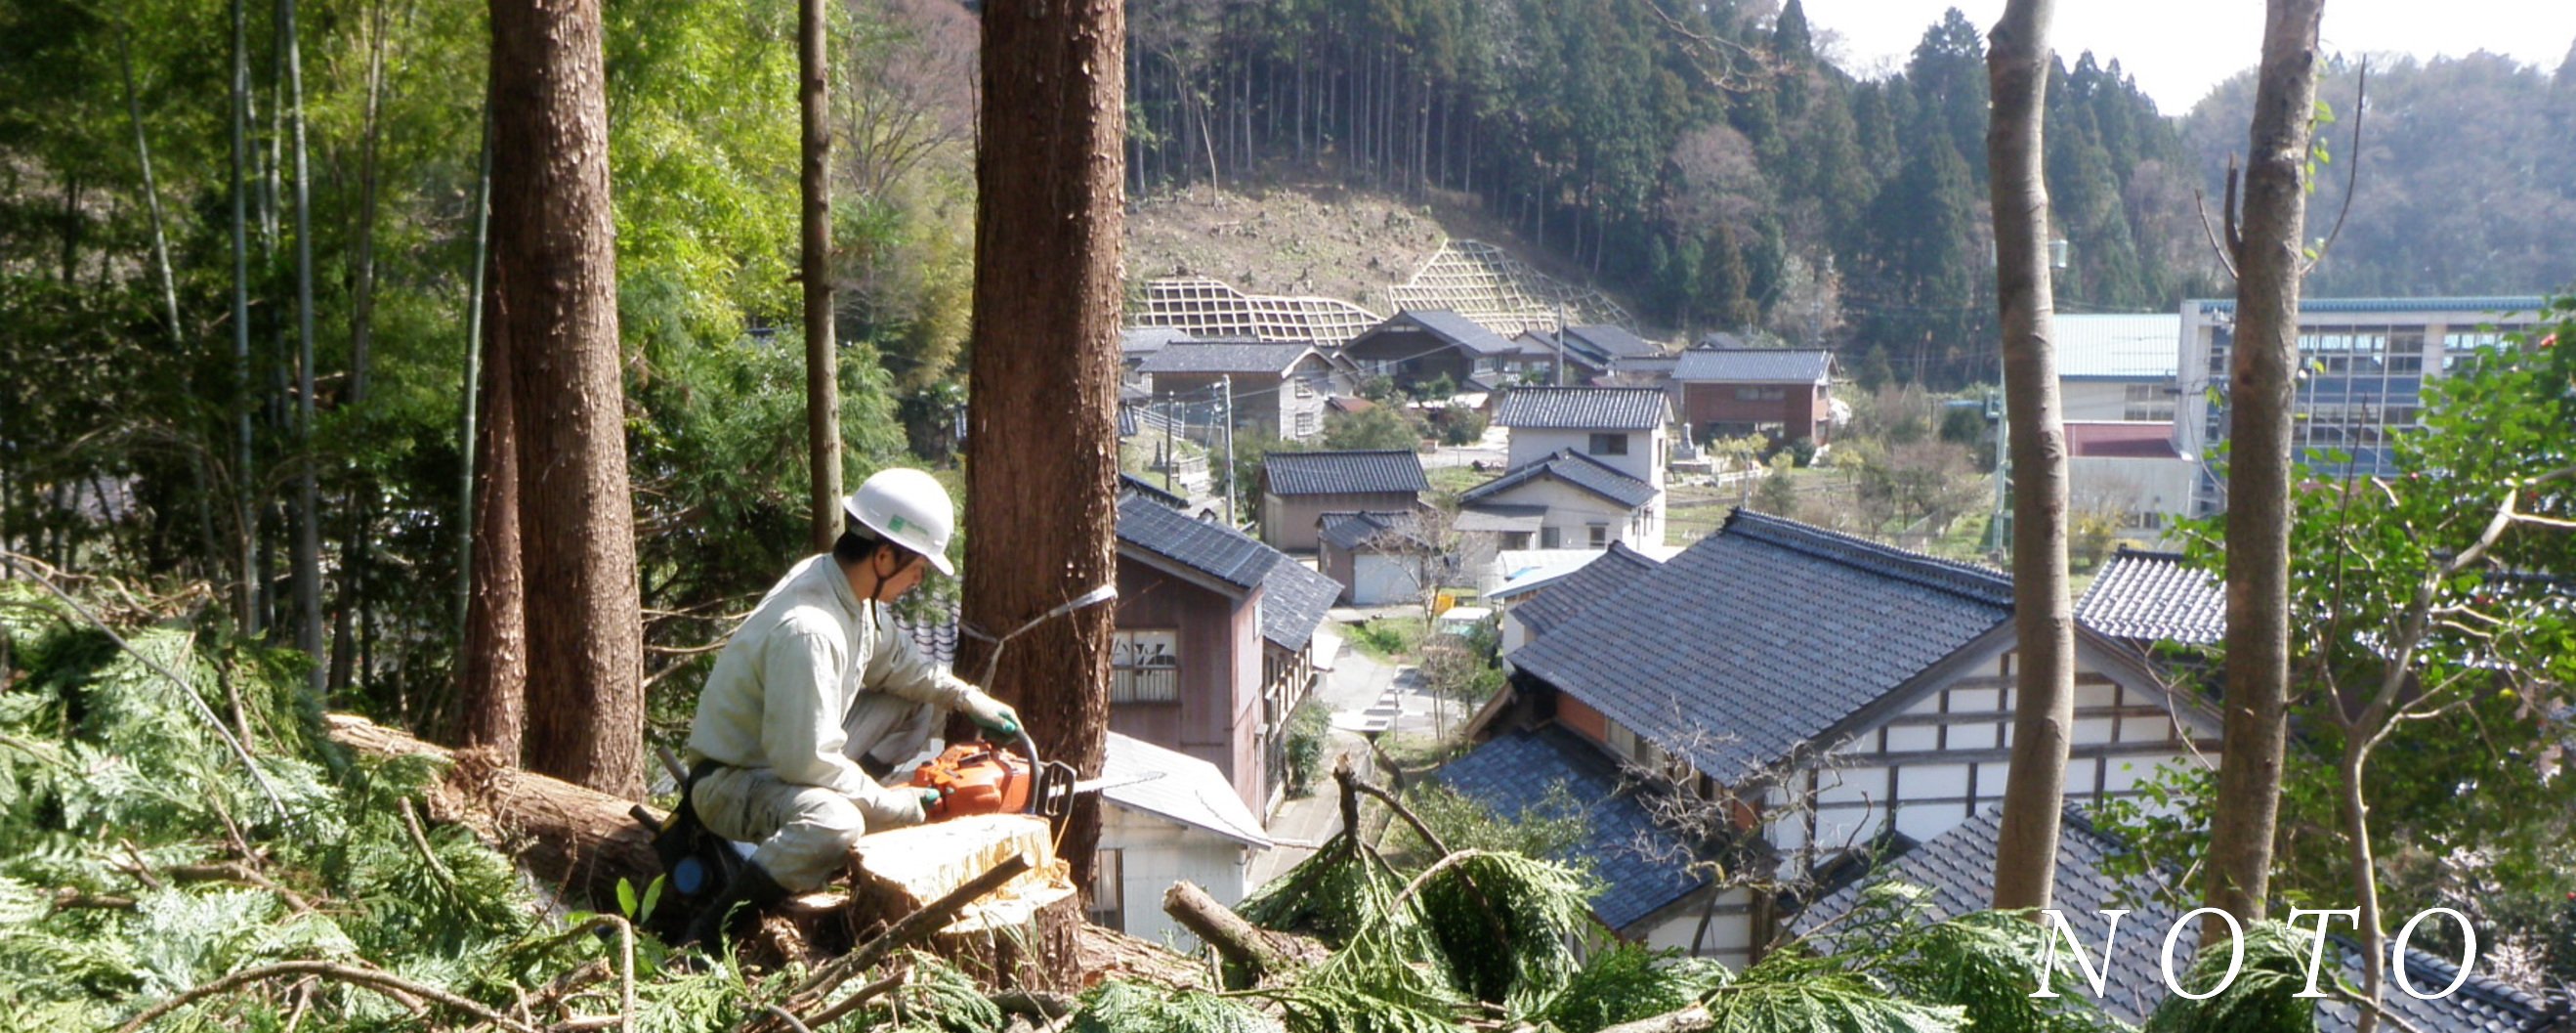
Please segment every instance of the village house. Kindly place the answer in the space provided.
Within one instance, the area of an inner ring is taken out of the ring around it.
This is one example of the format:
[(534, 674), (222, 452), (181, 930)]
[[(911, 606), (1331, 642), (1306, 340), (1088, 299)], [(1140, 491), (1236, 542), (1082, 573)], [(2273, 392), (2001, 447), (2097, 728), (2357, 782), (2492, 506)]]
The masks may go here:
[(2181, 349), (2182, 319), (2177, 313), (2058, 314), (2051, 317), (2063, 420), (2173, 423), (2181, 388), (2177, 370)]
[(1564, 451), (1574, 451), (1593, 458), (1626, 475), (1662, 490), (1669, 458), (1671, 409), (1663, 393), (1647, 387), (1518, 387), (1505, 394), (1493, 422), (1510, 430), (1505, 468), (1513, 470)]
[(1499, 652), (1506, 658), (1528, 642), (1584, 612), (1600, 600), (1621, 591), (1661, 565), (1660, 561), (1623, 543), (1613, 543), (1582, 566), (1547, 577), (1516, 583), (1485, 594), (1486, 601), (1502, 608), (1499, 629)]
[(1189, 935), (1160, 908), (1161, 895), (1176, 881), (1189, 880), (1229, 907), (1250, 891), (1248, 872), (1254, 855), (1274, 845), (1260, 821), (1235, 792), (1223, 772), (1209, 762), (1113, 731), (1106, 736), (1102, 777), (1111, 783), (1102, 790), (1101, 827), (1087, 917), (1094, 924), (1158, 943), (1184, 941)]
[(2171, 422), (2082, 421), (2069, 419), (2063, 423), (2067, 449), (2067, 475), (2070, 507), (2076, 512), (2100, 514), (2118, 521), (2117, 539), (2125, 543), (2151, 547), (2167, 541), (2175, 522), (2189, 514), (2199, 463), (2176, 450)]
[(1300, 552), (1314, 551), (1319, 548), (1318, 524), (1326, 512), (1402, 512), (1416, 508), (1431, 488), (1417, 453), (1407, 450), (1358, 450), (1350, 451), (1278, 451), (1263, 457), (1263, 496), (1258, 520), (1262, 539), (1276, 549)]
[(1695, 348), (1680, 355), (1670, 377), (1679, 388), (1681, 416), (1698, 440), (1760, 433), (1778, 441), (1802, 439), (1821, 444), (1828, 439), (1832, 408), (1829, 388), (1836, 367), (1830, 352), (1821, 350)]
[(1283, 785), (1287, 716), (1311, 691), (1317, 679), (1312, 643), (1339, 586), (1266, 545), (1220, 524), (1194, 519), (1141, 494), (1128, 494), (1118, 507), (1117, 603), (1110, 689), (1110, 730), (1207, 761), (1223, 774), (1247, 809), (1264, 814)]
[[(1514, 368), (1531, 373), (1535, 382), (1578, 386), (1603, 382), (1618, 373), (1653, 369), (1659, 360), (1669, 361), (1669, 353), (1663, 346), (1644, 339), (1622, 327), (1606, 324), (1565, 327), (1562, 331), (1530, 329), (1511, 339), (1515, 347)], [(1560, 377), (1555, 371), (1560, 359), (1565, 367)], [(1669, 365), (1660, 368), (1668, 373)]]
[(1459, 495), (1460, 520), (1478, 514), (1510, 527), (1537, 516), (1535, 543), (1523, 543), (1539, 548), (1605, 548), (1615, 541), (1640, 546), (1660, 544), (1664, 535), (1663, 490), (1585, 453), (1567, 448), (1517, 467)]
[[(1592, 771), (1607, 762), (1649, 786), (1615, 804), (1720, 815), (1728, 841), (1669, 856), (1669, 845), (1598, 831), (1577, 848), (1592, 858), (1663, 850), (1648, 891), (1613, 885), (1603, 917), (1622, 937), (1747, 965), (1788, 926), (1777, 895), (1712, 881), (1686, 862), (1727, 850), (1738, 875), (1769, 869), (1785, 882), (1827, 881), (1870, 855), (1904, 850), (1953, 829), (2002, 795), (2009, 755), (2015, 644), (2010, 579), (1986, 568), (1941, 560), (1741, 509), (1717, 532), (1541, 632), (1511, 654), (1513, 700), (1485, 715), (1482, 732), (1532, 771)], [(2219, 723), (2192, 698), (2170, 693), (2135, 650), (2089, 628), (2079, 628), (2068, 798), (2087, 802), (2132, 795), (2157, 767), (2216, 752)], [(1507, 815), (1538, 799), (1543, 781), (1478, 798)]]
[(1445, 378), (1458, 391), (1489, 391), (1503, 379), (1505, 365), (1520, 353), (1518, 347), (1475, 321), (1449, 310), (1404, 310), (1348, 341), (1340, 351), (1364, 377), (1385, 376), (1400, 389), (1410, 391), (1422, 385)]
[(1150, 380), (1149, 389), (1158, 398), (1180, 402), (1207, 413), (1211, 424), (1222, 420), (1222, 407), (1231, 404), (1233, 428), (1300, 441), (1320, 435), (1328, 397), (1351, 389), (1336, 363), (1310, 344), (1243, 341), (1182, 341), (1167, 344), (1140, 362), (1138, 371)]

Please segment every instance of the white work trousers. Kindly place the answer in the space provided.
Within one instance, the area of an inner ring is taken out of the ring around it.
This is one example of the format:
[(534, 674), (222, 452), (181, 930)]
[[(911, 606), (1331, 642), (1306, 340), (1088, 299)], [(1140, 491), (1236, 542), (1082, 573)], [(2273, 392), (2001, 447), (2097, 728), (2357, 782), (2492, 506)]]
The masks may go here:
[(919, 822), (917, 804), (910, 814), (867, 814), (857, 800), (830, 789), (785, 782), (768, 769), (714, 766), (697, 780), (690, 794), (698, 814), (710, 831), (731, 840), (758, 844), (751, 859), (788, 891), (802, 893), (819, 889), (843, 866), (853, 843), (867, 830), (872, 817), (882, 829)]

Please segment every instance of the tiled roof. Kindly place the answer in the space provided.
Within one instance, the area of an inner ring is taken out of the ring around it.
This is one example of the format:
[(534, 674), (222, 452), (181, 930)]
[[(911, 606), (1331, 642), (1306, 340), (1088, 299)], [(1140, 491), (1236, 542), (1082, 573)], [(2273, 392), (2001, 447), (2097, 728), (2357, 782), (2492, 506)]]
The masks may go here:
[(1687, 753), (1700, 772), (1729, 783), (1828, 732), (1941, 660), (2010, 619), (2010, 579), (1990, 569), (1941, 560), (1738, 508), (1721, 529), (1511, 656), (1522, 674), (1553, 686), (1650, 739)]
[[(2119, 843), (2072, 811), (2062, 827), (2051, 906), (2063, 910), (2093, 961), (2107, 969), (2102, 1009), (2127, 1023), (2141, 1023), (2169, 993), (2161, 973), (2161, 939), (2182, 914), (2156, 897), (2161, 886), (2149, 875), (2117, 880), (2105, 872), (2105, 862), (2123, 850)], [(1999, 810), (1992, 809), (1906, 852), (1864, 878), (1823, 897), (1793, 919), (1795, 929), (1815, 929), (1852, 909), (1867, 885), (1892, 879), (1929, 889), (1932, 918), (1952, 917), (1988, 907), (1998, 858)], [(2440, 1000), (2420, 1000), (2390, 987), (2381, 1000), (2420, 1033), (2530, 1033), (2551, 1027), (2568, 1014), (2564, 1002), (2554, 1005), (2473, 972), (2457, 993)], [(2448, 985), (2458, 972), (2450, 963), (2410, 949), (2404, 966), (2413, 985), (2429, 989)], [(2315, 1013), (2320, 1033), (2345, 1033), (2356, 1028), (2354, 1007), (2337, 1001), (2324, 1004)], [(2104, 952), (2106, 921), (2096, 912), (2106, 908), (2132, 908), (2121, 920), (2114, 948)], [(2360, 964), (2353, 943), (2336, 936), (2345, 977), (2358, 984)], [(2177, 957), (2188, 956), (2198, 942), (2198, 923), (2186, 923), (2174, 946)]]
[(1229, 373), (1277, 375), (1287, 370), (1313, 349), (1311, 345), (1300, 343), (1233, 342), (1177, 342), (1154, 352), (1139, 364), (1137, 371), (1146, 374)]
[(1263, 580), (1264, 590), (1261, 605), (1262, 634), (1267, 641), (1292, 652), (1305, 650), (1342, 590), (1338, 582), (1291, 559), (1284, 559), (1273, 565)]
[[(2474, 313), (2500, 316), (2515, 315), (2527, 316), (2541, 310), (2546, 300), (2536, 296), (2470, 296), (2466, 297), (2400, 298), (2300, 298), (2301, 316), (2313, 314), (2390, 314), (2428, 312)], [(2234, 312), (2236, 304), (2232, 299), (2194, 300), (2184, 302), (2205, 312)]]
[(2112, 638), (2192, 644), (2215, 644), (2224, 637), (2226, 607), (2223, 586), (2204, 571), (2188, 566), (2177, 553), (2122, 550), (2106, 564), (2074, 607), (2078, 622)]
[(1175, 344), (1184, 344), (1194, 340), (1186, 330), (1170, 327), (1130, 327), (1122, 329), (1120, 341), (1121, 353), (1129, 357), (1141, 357)]
[(2169, 422), (2091, 421), (2065, 421), (2063, 425), (2069, 458), (2145, 458), (2176, 459), (2181, 455), (2172, 441), (2174, 426)]
[(1817, 383), (1828, 379), (1831, 366), (1831, 353), (1821, 350), (1756, 349), (1693, 349), (1682, 353), (1672, 375), (1675, 380), (1689, 382), (1756, 383)]
[(1494, 422), (1506, 427), (1535, 429), (1650, 430), (1662, 425), (1669, 417), (1669, 404), (1663, 392), (1656, 388), (1517, 387), (1505, 394)]
[(1624, 793), (1617, 767), (1597, 748), (1558, 726), (1513, 731), (1487, 742), (1438, 770), (1434, 778), (1509, 820), (1545, 798), (1551, 786), (1562, 784), (1575, 802), (1586, 808), (1586, 838), (1563, 852), (1559, 860), (1588, 862), (1604, 888), (1592, 901), (1593, 912), (1613, 930), (1627, 927), (1706, 884), (1676, 859), (1690, 855), (1681, 838), (1655, 824), (1633, 793)]
[(1275, 563), (1289, 562), (1284, 554), (1235, 530), (1192, 518), (1139, 495), (1129, 495), (1119, 501), (1116, 533), (1119, 541), (1245, 590), (1261, 585)]
[(1332, 511), (1319, 515), (1319, 538), (1345, 551), (1355, 550), (1384, 534), (1402, 527), (1409, 529), (1411, 515), (1397, 512), (1355, 511)]
[(1658, 493), (1653, 486), (1573, 450), (1561, 450), (1547, 457), (1525, 464), (1494, 479), (1469, 489), (1458, 497), (1461, 504), (1469, 504), (1498, 495), (1542, 477), (1553, 477), (1631, 509), (1650, 503)]
[(1510, 612), (1522, 623), (1533, 640), (1614, 595), (1662, 565), (1622, 543), (1615, 542), (1597, 558), (1579, 569), (1537, 586), (1525, 599), (1513, 605)]
[(1122, 496), (1134, 495), (1156, 503), (1173, 510), (1179, 511), (1188, 509), (1188, 500), (1163, 488), (1132, 474), (1121, 472), (1118, 478), (1118, 490)]
[(1113, 731), (1106, 734), (1102, 778), (1154, 777), (1101, 790), (1102, 797), (1110, 804), (1167, 818), (1258, 849), (1273, 846), (1263, 827), (1214, 764)]
[(894, 624), (912, 640), (926, 658), (943, 667), (952, 667), (955, 660), (959, 631), (960, 602), (953, 597), (932, 604), (917, 616), (908, 616), (898, 611), (893, 617)]
[(1568, 337), (1588, 344), (1598, 351), (1621, 358), (1630, 358), (1659, 356), (1665, 353), (1663, 347), (1644, 339), (1622, 327), (1606, 325), (1570, 326), (1565, 331)]
[(2181, 342), (2181, 316), (2171, 311), (2163, 313), (2113, 314), (2056, 314), (2051, 319), (2060, 379), (2170, 379), (2175, 377)]
[(1501, 355), (1510, 353), (1515, 349), (1511, 343), (1484, 326), (1454, 311), (1442, 310), (1408, 310), (1399, 312), (1388, 322), (1409, 321), (1449, 343), (1463, 347), (1478, 355)]
[(1354, 451), (1272, 452), (1263, 459), (1268, 491), (1283, 496), (1327, 494), (1419, 493), (1431, 490), (1418, 455), (1410, 450), (1386, 450), (1378, 451)]

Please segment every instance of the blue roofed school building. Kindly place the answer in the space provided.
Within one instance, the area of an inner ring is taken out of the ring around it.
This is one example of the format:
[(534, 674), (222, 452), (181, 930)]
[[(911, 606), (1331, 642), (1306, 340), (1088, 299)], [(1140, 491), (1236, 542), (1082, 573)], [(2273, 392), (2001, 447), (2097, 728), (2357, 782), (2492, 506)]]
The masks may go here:
[[(2015, 655), (2011, 581), (1995, 570), (1925, 556), (1741, 509), (1721, 529), (1656, 567), (1621, 560), (1616, 579), (1565, 579), (1577, 612), (1553, 617), (1508, 655), (1512, 692), (1478, 718), (1481, 744), (1462, 761), (1472, 773), (1486, 750), (1530, 748), (1514, 736), (1542, 731), (1561, 768), (1608, 766), (1650, 800), (1686, 797), (1704, 814), (1722, 815), (1697, 855), (1727, 857), (1738, 878), (1678, 889), (1658, 880), (1651, 892), (1619, 885), (1619, 868), (1606, 871), (1612, 901), (1653, 901), (1643, 912), (1603, 916), (1618, 935), (1654, 946), (1690, 950), (1741, 967), (1786, 932), (1801, 898), (1745, 885), (1827, 885), (1862, 859), (1904, 850), (1950, 831), (2002, 796), (2010, 757)], [(2068, 798), (2085, 802), (2133, 795), (2158, 766), (2216, 754), (2220, 722), (2190, 697), (2171, 692), (2136, 646), (2080, 626)], [(1544, 792), (1544, 783), (1466, 782), (1461, 789), (1502, 813), (1514, 813)], [(1631, 849), (1632, 832), (1604, 825), (1580, 849), (1597, 858)]]
[[(2355, 473), (2374, 476), (2391, 470), (2393, 433), (2419, 427), (2423, 385), (2483, 346), (2538, 324), (2541, 297), (2301, 299), (2298, 332), (2300, 374), (2296, 388), (2293, 446), (2309, 464), (2340, 469), (2336, 454), (2348, 455)], [(2180, 453), (2203, 460), (2194, 511), (2208, 514), (2224, 508), (2223, 481), (2207, 472), (2206, 461), (2227, 436), (2227, 387), (2236, 321), (2233, 300), (2183, 301), (2177, 443)]]

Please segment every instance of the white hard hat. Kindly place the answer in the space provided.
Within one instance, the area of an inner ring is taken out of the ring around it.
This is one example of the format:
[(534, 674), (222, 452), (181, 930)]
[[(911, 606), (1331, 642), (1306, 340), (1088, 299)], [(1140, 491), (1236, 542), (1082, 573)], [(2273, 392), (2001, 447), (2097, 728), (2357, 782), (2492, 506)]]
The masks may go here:
[(955, 528), (955, 508), (945, 488), (928, 473), (915, 469), (893, 467), (870, 476), (844, 502), (845, 515), (853, 522), (874, 531), (880, 538), (919, 554), (943, 575), (954, 576), (954, 570), (945, 553)]

